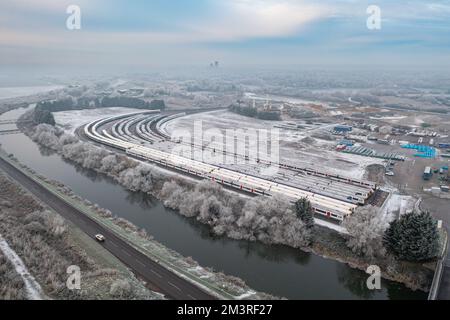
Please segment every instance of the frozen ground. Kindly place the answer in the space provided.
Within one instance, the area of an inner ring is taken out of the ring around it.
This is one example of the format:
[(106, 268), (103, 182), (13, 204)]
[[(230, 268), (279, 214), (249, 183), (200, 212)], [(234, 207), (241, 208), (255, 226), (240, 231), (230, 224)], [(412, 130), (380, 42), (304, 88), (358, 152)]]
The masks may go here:
[(50, 91), (63, 88), (61, 87), (63, 86), (35, 86), (31, 87), (0, 87), (0, 100), (3, 99), (7, 99), (32, 95), (39, 93), (49, 92)]
[(4, 253), (6, 257), (11, 263), (14, 267), (17, 273), (22, 278), (27, 294), (27, 298), (30, 300), (41, 300), (46, 299), (42, 292), (42, 288), (32, 275), (31, 275), (21, 259), (16, 253), (9, 245), (4, 238), (0, 235), (0, 250)]
[(414, 206), (417, 201), (414, 197), (407, 195), (401, 195), (393, 193), (388, 197), (382, 208), (382, 214), (386, 217), (387, 221), (391, 221), (396, 215), (401, 216), (414, 209)]
[(57, 112), (53, 113), (56, 123), (67, 131), (73, 134), (77, 128), (83, 125), (92, 121), (110, 116), (143, 111), (138, 109), (119, 107), (113, 108), (91, 109), (78, 110), (66, 111)]

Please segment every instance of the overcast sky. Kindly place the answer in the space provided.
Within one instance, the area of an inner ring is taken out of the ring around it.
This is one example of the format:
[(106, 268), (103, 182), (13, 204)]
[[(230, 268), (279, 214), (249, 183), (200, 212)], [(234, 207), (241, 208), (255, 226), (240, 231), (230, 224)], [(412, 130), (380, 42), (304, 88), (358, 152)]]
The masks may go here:
[[(450, 65), (450, 1), (416, 0), (375, 0), (371, 1), (359, 0), (154, 0), (18, 0), (10, 1), (2, 0), (0, 4), (0, 66), (36, 66), (106, 67), (120, 66), (124, 67), (182, 65), (206, 65), (217, 59), (223, 65), (340, 65), (344, 64), (381, 65)], [(70, 31), (66, 27), (67, 7), (73, 4), (81, 7), (81, 30)], [(371, 3), (381, 7), (381, 30), (369, 30), (366, 25), (367, 16), (366, 9)]]

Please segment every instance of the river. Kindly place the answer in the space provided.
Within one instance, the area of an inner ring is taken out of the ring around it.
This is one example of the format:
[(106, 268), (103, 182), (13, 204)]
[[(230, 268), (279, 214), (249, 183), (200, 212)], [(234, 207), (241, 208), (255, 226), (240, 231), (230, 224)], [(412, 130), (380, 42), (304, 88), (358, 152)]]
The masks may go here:
[[(422, 292), (415, 292), (398, 283), (382, 280), (382, 290), (371, 291), (366, 288), (367, 275), (344, 264), (295, 249), (283, 246), (239, 241), (213, 235), (206, 226), (193, 219), (186, 218), (174, 211), (163, 207), (160, 201), (148, 195), (128, 191), (107, 176), (83, 169), (62, 159), (59, 155), (40, 148), (24, 134), (13, 135), (0, 135), (0, 142), (6, 151), (13, 154), (23, 163), (47, 177), (61, 182), (68, 186), (77, 194), (112, 211), (116, 215), (122, 217), (143, 228), (159, 242), (185, 256), (190, 256), (205, 267), (211, 267), (218, 271), (241, 278), (253, 289), (292, 299), (426, 299), (426, 294)], [(0, 120), (18, 118), (25, 108), (8, 112), (0, 116)]]

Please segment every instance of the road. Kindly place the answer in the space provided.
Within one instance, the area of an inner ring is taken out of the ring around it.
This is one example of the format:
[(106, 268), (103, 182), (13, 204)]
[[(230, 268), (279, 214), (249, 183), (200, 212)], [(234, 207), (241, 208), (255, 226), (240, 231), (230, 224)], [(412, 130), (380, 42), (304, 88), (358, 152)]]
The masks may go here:
[(96, 222), (74, 207), (70, 204), (53, 194), (6, 161), (0, 158), (0, 168), (8, 175), (20, 184), (31, 193), (66, 219), (73, 223), (88, 235), (93, 237), (97, 234), (102, 234), (106, 237), (106, 241), (102, 244), (106, 249), (120, 260), (134, 272), (134, 273), (145, 281), (152, 284), (160, 290), (167, 298), (179, 300), (211, 300), (215, 298), (190, 282), (182, 278), (158, 264), (136, 249), (114, 233)]
[[(443, 262), (443, 269), (442, 273), (441, 282), (440, 281), (437, 297), (438, 300), (450, 300), (450, 249), (447, 247), (447, 255), (445, 260)], [(447, 246), (449, 246), (450, 244), (450, 239), (448, 239), (448, 241)], [(448, 233), (449, 229), (447, 227), (447, 235)]]

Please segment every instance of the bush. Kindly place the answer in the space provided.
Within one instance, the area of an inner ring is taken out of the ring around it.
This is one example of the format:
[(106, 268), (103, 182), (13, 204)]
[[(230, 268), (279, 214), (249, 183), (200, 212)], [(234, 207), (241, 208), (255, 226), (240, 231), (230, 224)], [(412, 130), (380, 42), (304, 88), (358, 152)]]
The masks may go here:
[(129, 282), (125, 280), (119, 279), (118, 279), (111, 284), (110, 291), (111, 296), (115, 297), (116, 298), (125, 298), (131, 295), (132, 293), (132, 288)]
[(27, 298), (26, 293), (25, 286), (23, 281), (19, 274), (15, 271), (14, 267), (10, 262), (3, 254), (0, 249), (0, 300), (22, 300)]

